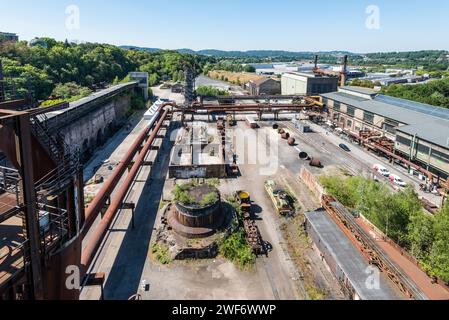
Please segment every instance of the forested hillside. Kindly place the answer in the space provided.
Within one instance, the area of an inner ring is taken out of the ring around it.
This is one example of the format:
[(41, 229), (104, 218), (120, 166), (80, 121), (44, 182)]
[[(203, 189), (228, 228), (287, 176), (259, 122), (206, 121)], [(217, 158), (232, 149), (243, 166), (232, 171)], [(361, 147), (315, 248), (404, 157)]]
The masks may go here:
[[(80, 93), (86, 93), (99, 87), (107, 83), (112, 83), (116, 78), (123, 79), (131, 71), (147, 71), (150, 75), (150, 84), (155, 85), (163, 79), (178, 81), (183, 79), (184, 64), (196, 64), (196, 69), (199, 73), (206, 62), (214, 63), (214, 58), (190, 55), (172, 51), (146, 52), (122, 49), (113, 45), (101, 44), (77, 44), (65, 42), (58, 42), (52, 39), (44, 38), (43, 45), (30, 46), (26, 41), (4, 43), (0, 45), (0, 58), (2, 59), (5, 77), (10, 79), (8, 87), (10, 93), (13, 87), (18, 94), (23, 95), (30, 90), (36, 98), (41, 100), (61, 92), (61, 85), (69, 84), (71, 90), (62, 90), (66, 92), (72, 92), (76, 96)], [(75, 84), (79, 86), (79, 92), (73, 92)], [(58, 86), (58, 91), (54, 91)]]

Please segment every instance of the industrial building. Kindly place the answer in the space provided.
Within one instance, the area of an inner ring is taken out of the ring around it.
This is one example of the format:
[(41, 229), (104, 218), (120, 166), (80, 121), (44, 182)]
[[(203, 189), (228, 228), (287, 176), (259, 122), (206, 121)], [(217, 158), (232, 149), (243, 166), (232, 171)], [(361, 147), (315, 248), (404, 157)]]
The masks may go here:
[(202, 178), (222, 178), (226, 176), (226, 154), (225, 145), (222, 144), (222, 138), (215, 128), (204, 122), (193, 122), (190, 127), (185, 127), (179, 130), (175, 145), (172, 152), (169, 170), (169, 177), (179, 179)]
[(0, 43), (3, 42), (12, 41), (16, 42), (20, 40), (19, 39), (18, 35), (14, 33), (0, 32)]
[(281, 94), (281, 83), (278, 81), (274, 79), (270, 78), (265, 78), (255, 81), (250, 81), (247, 85), (247, 87), (251, 95), (276, 95)]
[(322, 102), (328, 107), (330, 119), (339, 127), (349, 135), (355, 138), (360, 138), (361, 133), (369, 132), (371, 137), (383, 137), (389, 139), (394, 147), (393, 152), (402, 156), (430, 172), (438, 177), (447, 178), (449, 174), (449, 110), (429, 105), (382, 95), (370, 89), (355, 87), (341, 87), (337, 92), (322, 94)]
[(281, 79), (282, 89), (282, 95), (298, 95), (305, 94), (309, 95), (325, 93), (337, 91), (339, 79), (338, 77), (330, 76), (323, 75), (311, 72), (310, 73), (302, 72), (297, 72), (293, 73), (287, 73), (283, 74)]

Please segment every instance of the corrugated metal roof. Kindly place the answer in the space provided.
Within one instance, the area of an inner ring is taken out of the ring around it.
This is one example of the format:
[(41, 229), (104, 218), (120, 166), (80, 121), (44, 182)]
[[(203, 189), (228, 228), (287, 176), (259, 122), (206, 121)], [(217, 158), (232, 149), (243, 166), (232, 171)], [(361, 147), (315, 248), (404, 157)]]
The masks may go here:
[(399, 300), (400, 298), (383, 274), (380, 274), (380, 284), (379, 288), (369, 288), (367, 285), (368, 276), (367, 271), (370, 266), (353, 244), (325, 211), (318, 211), (305, 213), (306, 218), (326, 247), (329, 253), (343, 271), (358, 295), (364, 300)]
[(449, 110), (447, 110), (429, 105), (411, 102), (406, 100), (389, 97), (382, 95), (378, 95), (372, 100), (350, 95), (343, 93), (330, 93), (320, 95), (325, 98), (338, 101), (344, 104), (350, 105), (362, 110), (370, 112), (396, 121), (406, 125), (396, 128), (402, 132), (413, 135), (417, 134), (422, 139), (440, 146), (448, 148), (447, 141), (449, 137)]
[(403, 126), (396, 129), (399, 131), (405, 133), (411, 136), (417, 135), (420, 139), (427, 141), (445, 148), (449, 150), (449, 122), (442, 120), (437, 120), (432, 122), (425, 122), (413, 125)]
[(366, 95), (371, 95), (371, 96), (376, 94), (378, 93), (374, 90), (369, 88), (360, 87), (356, 86), (344, 86), (339, 89), (341, 89), (354, 92), (359, 93)]
[(410, 110), (419, 112), (439, 118), (449, 120), (449, 109), (445, 108), (438, 107), (427, 104), (417, 102), (383, 95), (377, 95), (375, 99), (377, 101), (383, 102), (397, 106), (403, 108)]

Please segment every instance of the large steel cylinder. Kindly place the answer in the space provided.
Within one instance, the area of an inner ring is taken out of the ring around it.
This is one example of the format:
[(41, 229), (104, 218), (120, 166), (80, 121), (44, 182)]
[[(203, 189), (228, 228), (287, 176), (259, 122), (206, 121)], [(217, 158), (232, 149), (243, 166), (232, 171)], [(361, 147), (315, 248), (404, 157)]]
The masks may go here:
[(288, 140), (288, 144), (291, 146), (294, 146), (296, 142), (297, 141), (293, 138), (291, 136)]
[(323, 168), (323, 166), (320, 160), (315, 158), (312, 158), (310, 162), (310, 166), (319, 168)]

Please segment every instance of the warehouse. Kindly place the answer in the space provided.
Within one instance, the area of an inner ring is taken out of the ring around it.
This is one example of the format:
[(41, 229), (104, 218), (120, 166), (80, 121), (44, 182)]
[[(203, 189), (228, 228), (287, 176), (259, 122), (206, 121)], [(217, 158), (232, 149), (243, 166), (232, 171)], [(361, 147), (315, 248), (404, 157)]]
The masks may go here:
[(282, 95), (301, 95), (305, 94), (309, 95), (325, 93), (337, 91), (338, 83), (339, 80), (338, 77), (326, 76), (309, 72), (296, 72), (292, 73), (287, 73), (283, 74), (281, 79), (282, 91)]
[(278, 81), (274, 79), (270, 78), (265, 78), (255, 81), (250, 81), (247, 85), (248, 90), (250, 94), (255, 96), (258, 95), (277, 95), (281, 93), (281, 83)]
[(330, 119), (339, 127), (352, 136), (357, 136), (362, 132), (376, 132), (394, 142), (396, 152), (418, 164), (423, 168), (443, 178), (447, 178), (449, 174), (449, 110), (429, 105), (391, 97), (380, 94), (370, 89), (354, 87), (341, 87), (338, 92), (322, 94), (322, 102), (328, 107)]

